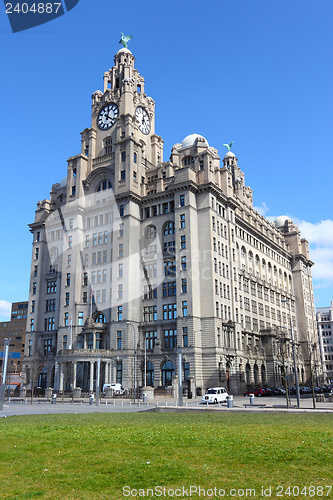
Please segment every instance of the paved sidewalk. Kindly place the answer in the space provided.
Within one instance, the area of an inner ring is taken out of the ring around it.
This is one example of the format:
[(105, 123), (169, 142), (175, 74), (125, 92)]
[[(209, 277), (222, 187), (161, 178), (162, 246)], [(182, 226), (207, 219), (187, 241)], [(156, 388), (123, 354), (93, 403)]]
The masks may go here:
[(56, 404), (52, 404), (44, 399), (34, 398), (32, 405), (29, 399), (26, 402), (16, 401), (14, 397), (12, 401), (6, 401), (3, 409), (0, 413), (0, 418), (19, 415), (56, 414), (101, 413), (137, 412), (149, 410), (156, 411), (191, 411), (203, 411), (260, 412), (287, 412), (291, 413), (300, 412), (313, 412), (318, 413), (328, 412), (333, 414), (333, 402), (316, 402), (316, 409), (313, 409), (313, 403), (312, 398), (306, 397), (302, 397), (300, 401), (300, 408), (296, 408), (296, 398), (292, 396), (291, 403), (292, 407), (287, 410), (286, 405), (286, 401), (284, 397), (269, 397), (255, 398), (255, 405), (250, 405), (249, 398), (241, 396), (234, 396), (233, 403), (233, 408), (227, 408), (227, 404), (213, 405), (209, 405), (201, 404), (201, 398), (192, 399), (188, 400), (184, 397), (183, 407), (179, 407), (178, 402), (173, 398), (169, 398), (160, 396), (150, 401), (143, 403), (141, 399), (135, 403), (127, 399), (106, 400), (102, 398), (99, 406), (89, 404), (88, 400), (72, 403), (71, 400), (65, 400), (64, 405), (59, 398)]

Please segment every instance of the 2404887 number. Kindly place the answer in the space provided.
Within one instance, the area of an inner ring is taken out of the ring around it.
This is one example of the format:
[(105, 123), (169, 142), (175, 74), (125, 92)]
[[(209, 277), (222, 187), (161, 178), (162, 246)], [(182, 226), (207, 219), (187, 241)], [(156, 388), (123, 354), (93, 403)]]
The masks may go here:
[(38, 3), (34, 3), (30, 6), (26, 3), (18, 3), (14, 4), (10, 3), (6, 3), (6, 14), (12, 14), (13, 12), (26, 14), (28, 13), (41, 14), (45, 13), (49, 14), (53, 13), (57, 14), (58, 11), (62, 4), (60, 3), (44, 3), (40, 2)]
[(332, 485), (326, 486), (306, 486), (302, 487), (296, 486), (289, 486), (286, 488), (282, 486), (277, 486), (276, 491), (277, 489), (276, 495), (277, 497), (292, 496), (297, 497), (303, 495), (309, 497), (328, 497), (332, 490)]

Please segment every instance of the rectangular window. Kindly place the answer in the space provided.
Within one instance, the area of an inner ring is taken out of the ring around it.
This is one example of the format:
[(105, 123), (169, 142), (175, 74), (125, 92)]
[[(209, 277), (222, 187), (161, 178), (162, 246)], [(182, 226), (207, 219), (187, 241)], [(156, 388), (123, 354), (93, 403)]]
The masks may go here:
[(163, 319), (165, 320), (172, 319), (176, 319), (177, 317), (177, 305), (175, 304), (164, 304), (163, 307)]
[(121, 154), (121, 162), (125, 162), (126, 160), (126, 151), (122, 151)]
[(69, 287), (70, 285), (71, 274), (69, 273), (67, 273), (66, 276), (66, 286)]
[(39, 242), (40, 240), (40, 234), (39, 230), (36, 234), (36, 242)]
[(44, 339), (44, 355), (46, 355), (52, 351), (52, 339)]
[(135, 151), (134, 154), (133, 159), (134, 163), (137, 163), (137, 154)]
[(36, 290), (37, 286), (35, 281), (33, 284), (32, 290), (32, 294), (36, 294)]
[(64, 335), (63, 338), (63, 350), (66, 350), (67, 348), (67, 335)]
[(147, 331), (149, 332), (145, 332), (146, 348), (151, 350), (154, 349), (157, 338), (157, 331)]
[(180, 195), (180, 205), (181, 207), (185, 206), (185, 195)]
[(186, 269), (186, 256), (182, 256), (181, 259), (181, 270), (185, 271)]
[(47, 293), (56, 293), (57, 287), (57, 281), (55, 280), (48, 280), (47, 283)]
[(124, 205), (120, 205), (119, 210), (119, 212), (120, 216), (124, 216)]
[(70, 297), (70, 293), (68, 292), (66, 292), (65, 295), (65, 306), (68, 306), (69, 304)]
[(118, 257), (123, 257), (123, 244), (121, 244), (123, 243), (119, 244), (118, 251)]
[(55, 318), (45, 318), (45, 331), (53, 331), (55, 327)]
[(67, 267), (71, 267), (71, 256), (70, 253), (67, 257)]
[(146, 322), (157, 321), (157, 307), (156, 305), (154, 306), (145, 306), (143, 311), (144, 321)]
[(188, 329), (187, 327), (183, 327), (183, 347), (188, 347)]
[(31, 305), (31, 311), (32, 313), (35, 312), (35, 300), (32, 300)]
[(68, 327), (69, 325), (69, 313), (67, 312), (65, 312), (64, 317), (64, 326)]
[(72, 236), (69, 236), (68, 239), (68, 248), (72, 248)]
[(122, 347), (122, 331), (117, 331), (117, 349), (121, 349)]
[(186, 236), (184, 235), (182, 235), (180, 239), (181, 239), (181, 249), (186, 249)]
[(123, 182), (126, 178), (126, 172), (127, 171), (123, 170), (119, 173), (121, 173), (121, 179)]
[(122, 321), (123, 317), (123, 310), (122, 306), (118, 306), (117, 313), (118, 321)]
[(33, 332), (34, 330), (34, 319), (31, 319), (30, 322), (30, 331)]
[(164, 330), (164, 344), (165, 348), (175, 348), (177, 345), (177, 330)]
[(187, 293), (187, 278), (182, 278), (181, 282), (182, 292), (183, 293)]
[(188, 305), (187, 301), (182, 301), (182, 313), (183, 317), (187, 317), (188, 313)]
[(118, 264), (118, 276), (119, 278), (123, 277), (123, 264)]
[(35, 260), (38, 260), (39, 258), (39, 248), (35, 248)]
[(176, 273), (176, 262), (174, 261), (165, 261), (164, 264), (164, 272), (165, 276), (171, 275), (175, 275)]
[(83, 326), (83, 313), (84, 312), (80, 311), (78, 313), (78, 324), (79, 326)]
[(180, 217), (180, 228), (185, 228), (185, 214), (181, 214)]
[(37, 277), (38, 271), (38, 265), (35, 265), (34, 268), (34, 277)]

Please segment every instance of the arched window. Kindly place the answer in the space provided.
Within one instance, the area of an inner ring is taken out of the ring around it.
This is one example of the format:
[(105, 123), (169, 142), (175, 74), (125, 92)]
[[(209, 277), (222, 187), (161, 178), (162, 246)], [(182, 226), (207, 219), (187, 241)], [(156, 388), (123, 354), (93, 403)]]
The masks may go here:
[(153, 387), (154, 383), (154, 368), (153, 364), (149, 361), (148, 360), (147, 367), (147, 379), (146, 383), (148, 387), (149, 386)]
[(103, 180), (98, 186), (96, 191), (98, 192), (107, 190), (108, 189), (112, 189), (112, 183), (110, 181), (106, 180)]
[(246, 384), (249, 385), (250, 385), (250, 374), (251, 368), (249, 363), (247, 363), (246, 366)]
[(52, 263), (57, 259), (58, 255), (58, 251), (57, 247), (52, 247), (50, 253), (50, 258)]
[(163, 227), (163, 232), (165, 236), (168, 235), (174, 234), (175, 232), (175, 223), (172, 221), (167, 221)]
[(264, 386), (266, 383), (266, 370), (264, 365), (262, 365), (261, 368), (261, 382)]
[(162, 385), (167, 386), (171, 386), (172, 384), (172, 379), (174, 375), (174, 365), (171, 361), (167, 361), (163, 364), (162, 369)]
[(105, 317), (103, 313), (98, 313), (95, 317), (94, 319), (95, 323), (106, 323), (106, 321)]
[(157, 230), (155, 226), (153, 225), (148, 225), (145, 230), (145, 238), (148, 239), (155, 239), (157, 234)]
[(254, 381), (255, 385), (258, 385), (259, 383), (259, 371), (258, 366), (256, 363), (253, 368), (254, 377)]

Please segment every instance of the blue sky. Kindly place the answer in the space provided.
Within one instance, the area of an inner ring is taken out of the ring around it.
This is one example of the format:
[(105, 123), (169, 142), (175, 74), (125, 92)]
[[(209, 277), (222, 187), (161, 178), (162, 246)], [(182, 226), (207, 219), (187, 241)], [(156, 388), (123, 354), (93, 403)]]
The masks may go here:
[(333, 34), (333, 5), (331, 0), (197, 0), (141, 1), (82, 0), (67, 14), (42, 26), (13, 35), (3, 8), (0, 14), (1, 67), (0, 92), (1, 112), (0, 129), (2, 146), (1, 171), (1, 224), (3, 237), (0, 249), (0, 321), (9, 319), (9, 303), (28, 299), (28, 292), (32, 238), (27, 225), (33, 221), (37, 201), (48, 198), (52, 184), (66, 176), (67, 158), (80, 152), (80, 132), (90, 125), (91, 94), (102, 87), (104, 71), (112, 67), (114, 54), (119, 50), (120, 32), (134, 35), (129, 47), (136, 58), (136, 67), (145, 79), (145, 92), (156, 100), (156, 132), (165, 140), (164, 161), (169, 158), (171, 147), (192, 132), (201, 134), (224, 155), (223, 143), (235, 141), (233, 148), (248, 185), (253, 189), (255, 207), (270, 220), (281, 214), (289, 215), (298, 225), (310, 244), (317, 307), (328, 306), (333, 298), (333, 261), (332, 162), (333, 71), (332, 60)]

